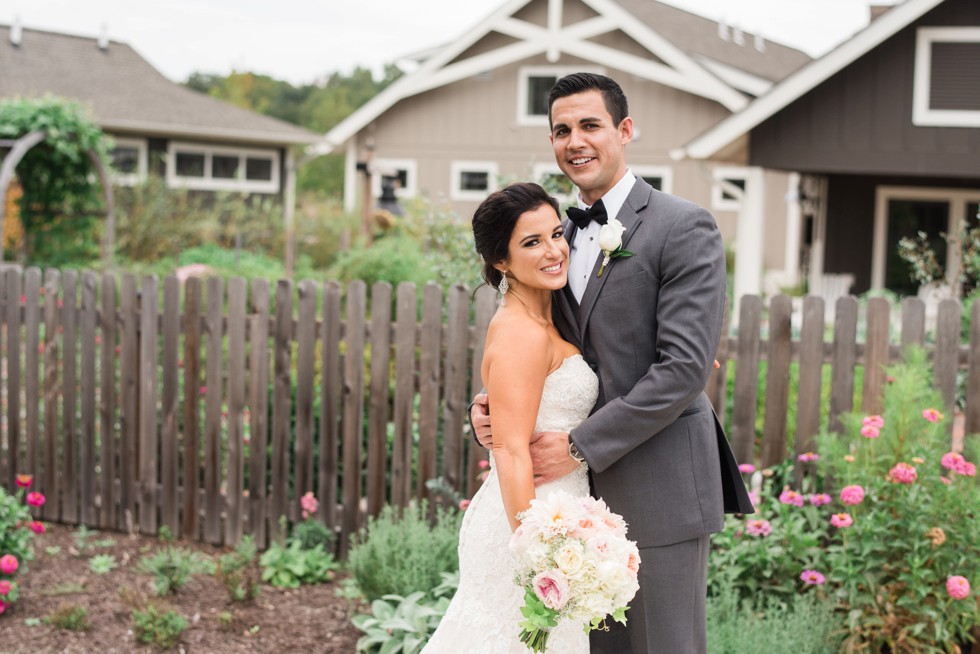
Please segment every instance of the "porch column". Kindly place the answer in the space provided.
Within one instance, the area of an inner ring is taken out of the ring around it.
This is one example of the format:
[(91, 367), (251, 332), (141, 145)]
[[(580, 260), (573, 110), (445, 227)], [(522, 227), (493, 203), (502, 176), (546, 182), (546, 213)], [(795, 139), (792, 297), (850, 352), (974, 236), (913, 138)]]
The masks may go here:
[(294, 273), (296, 244), (295, 223), (296, 185), (295, 159), (291, 149), (287, 147), (286, 152), (285, 179), (284, 206), (285, 248), (285, 265), (287, 277), (291, 279)]
[(343, 205), (345, 213), (352, 214), (355, 210), (357, 202), (357, 184), (358, 180), (357, 167), (357, 154), (356, 137), (352, 137), (347, 144), (345, 159), (344, 174), (344, 184)]
[(732, 324), (737, 325), (740, 300), (744, 295), (758, 295), (761, 291), (762, 272), (763, 264), (765, 194), (763, 169), (758, 167), (747, 168), (746, 184), (743, 192), (740, 188), (741, 201), (738, 217), (735, 246), (734, 297), (732, 312)]

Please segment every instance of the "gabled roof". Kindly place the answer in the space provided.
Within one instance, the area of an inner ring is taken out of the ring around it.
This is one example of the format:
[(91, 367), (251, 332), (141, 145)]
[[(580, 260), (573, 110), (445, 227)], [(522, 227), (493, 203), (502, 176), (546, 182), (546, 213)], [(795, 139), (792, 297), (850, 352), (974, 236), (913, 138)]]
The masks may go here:
[(20, 44), (11, 43), (10, 26), (0, 26), (0, 97), (40, 97), (48, 94), (77, 100), (90, 108), (97, 123), (105, 130), (143, 133), (172, 137), (205, 138), (280, 145), (314, 143), (320, 137), (300, 127), (232, 105), (197, 92), (168, 80), (129, 46), (110, 40), (105, 50), (99, 47), (97, 39), (29, 29), (22, 29)]
[(946, 0), (907, 0), (902, 4), (896, 5), (874, 21), (866, 28), (821, 58), (813, 61), (788, 77), (740, 111), (728, 117), (671, 155), (680, 158), (709, 159), (746, 135), (751, 130), (912, 23)]
[[(718, 102), (733, 112), (747, 105), (747, 98), (736, 89), (767, 88), (769, 81), (778, 79), (810, 59), (803, 52), (768, 42), (765, 51), (756, 50), (750, 38), (746, 45), (725, 42), (720, 37), (717, 23), (671, 6), (650, 0), (579, 0), (597, 15), (573, 24), (563, 25), (562, 14), (565, 0), (510, 0), (485, 20), (426, 60), (416, 71), (401, 78), (327, 133), (325, 142), (312, 149), (326, 151), (337, 149), (397, 102), (405, 98), (544, 53), (549, 61), (557, 62), (563, 52), (610, 68), (630, 71), (633, 75), (680, 89)], [(651, 57), (641, 57), (595, 42), (594, 37), (617, 31), (624, 33), (650, 51)], [(458, 58), (491, 32), (510, 36), (514, 41), (489, 52)], [(514, 17), (519, 11), (534, 1), (548, 3), (548, 24), (544, 27)]]

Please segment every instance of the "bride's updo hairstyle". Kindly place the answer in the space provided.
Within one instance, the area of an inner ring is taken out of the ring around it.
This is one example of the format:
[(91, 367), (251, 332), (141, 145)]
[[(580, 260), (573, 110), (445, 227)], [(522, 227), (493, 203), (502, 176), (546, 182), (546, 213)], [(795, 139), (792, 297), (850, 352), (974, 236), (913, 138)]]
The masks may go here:
[(472, 226), (476, 251), (482, 257), (484, 264), (482, 274), (485, 281), (494, 288), (498, 287), (502, 278), (501, 272), (492, 266), (507, 258), (510, 239), (515, 226), (520, 216), (526, 212), (533, 211), (544, 205), (551, 206), (560, 217), (558, 202), (536, 183), (514, 183), (491, 194), (479, 205), (472, 218)]

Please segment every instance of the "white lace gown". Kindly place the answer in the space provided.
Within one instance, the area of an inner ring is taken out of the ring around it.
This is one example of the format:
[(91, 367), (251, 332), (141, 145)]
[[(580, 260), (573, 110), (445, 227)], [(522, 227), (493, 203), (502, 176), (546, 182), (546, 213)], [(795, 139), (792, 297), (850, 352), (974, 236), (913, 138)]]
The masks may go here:
[[(506, 516), (494, 462), (491, 455), (489, 474), (467, 509), (462, 524), (459, 544), (460, 586), (437, 630), (421, 654), (526, 654), (530, 651), (519, 639), (523, 591), (513, 582), (517, 559), (508, 546), (512, 533)], [(595, 374), (579, 354), (568, 358), (546, 378), (534, 431), (570, 431), (589, 415), (597, 397), (598, 383)], [(547, 652), (553, 654), (589, 654), (589, 643), (581, 625), (562, 622), (549, 636)], [(589, 494), (587, 467), (583, 464), (571, 474), (536, 489), (536, 496), (545, 497), (550, 491), (561, 490), (581, 497)]]

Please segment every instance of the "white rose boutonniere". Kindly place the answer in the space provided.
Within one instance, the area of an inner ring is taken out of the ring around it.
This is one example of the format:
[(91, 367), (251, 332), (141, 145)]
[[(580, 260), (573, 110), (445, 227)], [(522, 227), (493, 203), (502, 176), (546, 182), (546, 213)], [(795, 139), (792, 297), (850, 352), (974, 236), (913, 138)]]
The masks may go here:
[(624, 250), (622, 246), (622, 235), (626, 228), (615, 218), (610, 218), (606, 224), (601, 226), (598, 237), (599, 246), (605, 256), (598, 272), (597, 277), (601, 277), (606, 267), (610, 262), (614, 258), (634, 256), (634, 253)]

